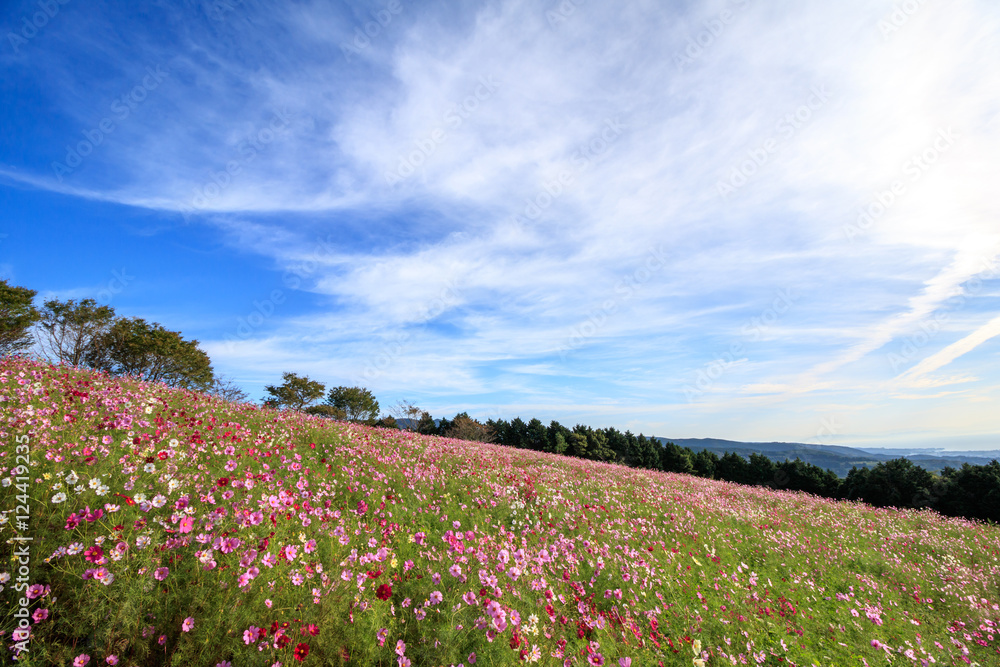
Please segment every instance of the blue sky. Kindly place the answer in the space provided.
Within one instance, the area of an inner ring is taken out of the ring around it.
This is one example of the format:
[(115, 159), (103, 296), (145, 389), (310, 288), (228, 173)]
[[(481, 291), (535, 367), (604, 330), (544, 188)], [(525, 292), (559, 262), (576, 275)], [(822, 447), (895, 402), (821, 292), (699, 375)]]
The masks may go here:
[(285, 371), (373, 390), (384, 408), (404, 398), (439, 416), (536, 417), (669, 436), (971, 449), (1000, 447), (1000, 203), (995, 192), (1000, 133), (1000, 6), (989, 0), (878, 2), (516, 2), (264, 2), (232, 0), (119, 3), (39, 0), (4, 3), (0, 22), (0, 278), (36, 289), (43, 298), (98, 298), (124, 315), (148, 317), (201, 342), (217, 369), (257, 397)]

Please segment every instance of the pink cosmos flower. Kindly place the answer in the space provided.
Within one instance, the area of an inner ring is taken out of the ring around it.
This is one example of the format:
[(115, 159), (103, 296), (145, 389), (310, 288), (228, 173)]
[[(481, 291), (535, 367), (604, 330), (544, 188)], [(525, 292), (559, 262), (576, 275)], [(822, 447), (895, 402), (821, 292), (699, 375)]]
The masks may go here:
[(187, 617), (182, 624), (182, 632), (189, 632), (193, 629), (194, 625), (194, 621), (193, 617)]
[(259, 637), (261, 633), (261, 629), (255, 626), (250, 626), (250, 628), (244, 631), (243, 636), (244, 642), (248, 645), (256, 642)]
[(165, 567), (160, 567), (155, 570), (153, 575), (156, 580), (162, 581), (168, 577), (169, 573), (169, 568)]
[(74, 659), (73, 663), (73, 667), (83, 667), (90, 662), (90, 656), (86, 654), (81, 654)]
[(119, 660), (116, 655), (113, 654), (106, 657), (105, 662), (109, 665), (113, 666), (118, 664)]
[(193, 530), (194, 524), (194, 518), (189, 516), (185, 516), (180, 520), (179, 524), (178, 529), (180, 533), (189, 533)]
[(48, 609), (36, 609), (32, 616), (35, 623), (37, 623), (47, 619), (49, 615)]

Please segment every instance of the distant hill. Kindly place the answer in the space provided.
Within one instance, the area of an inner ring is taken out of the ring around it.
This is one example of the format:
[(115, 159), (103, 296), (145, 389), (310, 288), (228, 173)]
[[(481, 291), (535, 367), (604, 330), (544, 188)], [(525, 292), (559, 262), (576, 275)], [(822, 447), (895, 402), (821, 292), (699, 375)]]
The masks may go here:
[(798, 459), (832, 471), (843, 478), (853, 467), (872, 467), (883, 461), (906, 457), (931, 472), (938, 472), (946, 466), (958, 468), (964, 463), (984, 465), (995, 459), (1000, 459), (1000, 451), (994, 450), (980, 452), (974, 451), (953, 452), (936, 449), (913, 449), (857, 448), (835, 445), (821, 445), (801, 443), (768, 442), (764, 443), (744, 442), (710, 438), (688, 438), (676, 439), (656, 437), (661, 443), (672, 442), (676, 445), (689, 448), (694, 452), (708, 450), (720, 455), (726, 452), (733, 452), (748, 458), (752, 453), (762, 454), (774, 460)]

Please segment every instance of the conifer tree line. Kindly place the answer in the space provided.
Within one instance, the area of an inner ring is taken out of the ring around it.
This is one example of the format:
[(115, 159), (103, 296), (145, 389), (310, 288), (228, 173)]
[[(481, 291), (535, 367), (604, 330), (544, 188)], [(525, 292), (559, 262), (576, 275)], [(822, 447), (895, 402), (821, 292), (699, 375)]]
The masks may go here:
[[(293, 373), (283, 373), (281, 384), (268, 386), (264, 407), (299, 410), (313, 415), (464, 440), (484, 442), (654, 470), (686, 474), (744, 484), (811, 493), (822, 497), (862, 501), (878, 507), (931, 508), (945, 515), (1000, 522), (1000, 461), (982, 465), (963, 464), (961, 468), (946, 467), (937, 475), (904, 458), (879, 463), (872, 468), (854, 467), (843, 480), (831, 471), (800, 460), (774, 461), (759, 453), (747, 458), (729, 451), (721, 456), (707, 450), (699, 451), (609, 427), (598, 429), (578, 424), (571, 429), (553, 420), (547, 427), (538, 419), (477, 421), (463, 411), (450, 420), (436, 418), (405, 400), (392, 407), (390, 415), (380, 416), (379, 403), (367, 388), (339, 386), (327, 391), (324, 383)], [(51, 298), (39, 309), (33, 304), (37, 291), (0, 281), (0, 356), (34, 352), (48, 361), (94, 369), (113, 375), (130, 375), (180, 388), (204, 391), (230, 401), (248, 401), (248, 395), (232, 381), (216, 374), (206, 353), (198, 347), (198, 342), (138, 317), (118, 317), (112, 308), (90, 299), (61, 301)]]

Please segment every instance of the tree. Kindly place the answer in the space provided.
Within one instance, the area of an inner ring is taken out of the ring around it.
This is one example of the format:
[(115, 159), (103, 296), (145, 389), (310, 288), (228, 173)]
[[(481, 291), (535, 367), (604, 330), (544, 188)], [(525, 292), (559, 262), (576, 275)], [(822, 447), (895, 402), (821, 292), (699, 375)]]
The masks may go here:
[(96, 345), (115, 323), (115, 314), (113, 309), (108, 305), (98, 306), (94, 299), (84, 299), (78, 303), (72, 299), (64, 302), (54, 299), (46, 301), (40, 315), (39, 327), (41, 332), (39, 343), (45, 356), (53, 363), (63, 363), (75, 366), (83, 364)]
[(747, 484), (751, 483), (749, 479), (749, 465), (748, 461), (738, 454), (731, 452), (725, 452), (716, 464), (716, 474), (718, 479), (720, 479), (741, 484)]
[(461, 413), (454, 418), (451, 422), (451, 426), (442, 434), (446, 437), (465, 440), (485, 442), (491, 442), (493, 438), (493, 432), (485, 425), (471, 418), (466, 413)]
[(566, 453), (570, 446), (568, 440), (571, 431), (553, 419), (547, 429), (549, 448), (547, 451), (561, 455)]
[(538, 451), (543, 451), (547, 445), (548, 441), (546, 428), (542, 422), (536, 418), (532, 418), (527, 424), (525, 433), (526, 433), (528, 447), (533, 450)]
[(24, 351), (32, 345), (34, 341), (29, 329), (41, 316), (33, 304), (33, 299), (37, 292), (27, 288), (9, 285), (6, 280), (0, 280), (0, 356)]
[(282, 373), (283, 384), (278, 386), (268, 386), (264, 388), (272, 396), (265, 401), (265, 405), (277, 408), (287, 408), (301, 411), (323, 396), (325, 385), (321, 382), (310, 380), (309, 376), (300, 376), (291, 372)]
[(693, 463), (697, 475), (710, 479), (714, 477), (716, 473), (716, 467), (720, 458), (715, 453), (705, 449), (696, 453)]
[(577, 425), (566, 439), (568, 446), (568, 450), (571, 455), (581, 458), (588, 458), (590, 453), (588, 446), (588, 439), (581, 425)]
[(212, 386), (208, 393), (221, 399), (230, 402), (243, 403), (249, 399), (249, 395), (238, 385), (232, 379), (219, 375), (214, 378)]
[(342, 410), (324, 403), (325, 404), (312, 405), (304, 409), (305, 413), (316, 416), (320, 416), (331, 419), (342, 420), (346, 420), (346, 413)]
[(381, 418), (375, 422), (374, 426), (385, 428), (400, 429), (399, 425), (396, 419), (392, 415), (388, 415)]
[(397, 422), (403, 422), (407, 423), (406, 430), (415, 431), (422, 412), (418, 407), (406, 400), (401, 400), (390, 409), (390, 413), (394, 416)]
[(666, 472), (671, 472), (689, 474), (694, 473), (694, 467), (691, 454), (691, 450), (687, 448), (683, 448), (671, 442), (666, 442), (663, 446), (660, 453), (660, 468)]
[(423, 435), (438, 435), (438, 431), (436, 423), (433, 417), (427, 411), (423, 411), (417, 426), (416, 431)]
[(379, 417), (379, 405), (373, 394), (367, 389), (359, 387), (351, 387), (339, 386), (330, 390), (326, 403), (336, 409), (343, 410), (348, 420), (358, 422), (366, 422), (373, 423)]
[(214, 375), (208, 355), (198, 347), (198, 340), (187, 341), (177, 332), (167, 330), (158, 323), (149, 324), (143, 318), (119, 318), (107, 331), (96, 338), (85, 357), (85, 363), (93, 368), (115, 375), (140, 375), (148, 382), (162, 382), (170, 386), (207, 391), (212, 385)]
[(750, 455), (747, 471), (747, 479), (748, 483), (756, 485), (766, 485), (783, 486), (777, 483), (776, 473), (777, 469), (775, 463), (765, 455), (755, 452)]

